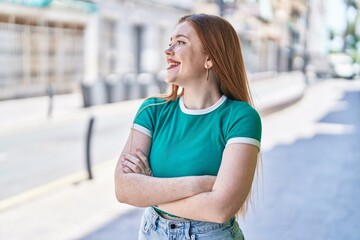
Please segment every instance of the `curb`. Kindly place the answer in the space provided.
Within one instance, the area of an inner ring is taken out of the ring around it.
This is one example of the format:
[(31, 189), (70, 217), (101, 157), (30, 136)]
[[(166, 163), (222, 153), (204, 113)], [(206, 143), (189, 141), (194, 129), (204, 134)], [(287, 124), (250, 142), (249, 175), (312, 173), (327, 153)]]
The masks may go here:
[[(28, 201), (45, 194), (51, 191), (73, 184), (77, 184), (81, 182), (89, 180), (87, 172), (84, 170), (79, 171), (52, 181), (21, 193), (5, 199), (0, 201), (0, 213), (11, 209), (26, 201)], [(100, 163), (94, 166), (93, 167), (93, 172), (100, 172), (104, 168), (112, 166), (115, 159), (111, 159), (103, 163)]]

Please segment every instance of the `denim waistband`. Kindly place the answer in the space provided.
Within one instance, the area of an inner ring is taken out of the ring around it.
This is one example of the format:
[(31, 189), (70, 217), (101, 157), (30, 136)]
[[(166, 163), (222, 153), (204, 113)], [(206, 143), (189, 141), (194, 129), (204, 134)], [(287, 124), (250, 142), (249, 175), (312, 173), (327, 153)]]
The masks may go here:
[(166, 219), (160, 216), (152, 207), (148, 207), (145, 212), (144, 216), (147, 220), (149, 222), (156, 228), (162, 229), (166, 231), (170, 229), (177, 229), (183, 231), (186, 236), (188, 237), (194, 234), (199, 234), (206, 233), (210, 231), (214, 231), (230, 227), (234, 224), (235, 218), (234, 216), (226, 222), (222, 224), (209, 222), (190, 220), (172, 220)]

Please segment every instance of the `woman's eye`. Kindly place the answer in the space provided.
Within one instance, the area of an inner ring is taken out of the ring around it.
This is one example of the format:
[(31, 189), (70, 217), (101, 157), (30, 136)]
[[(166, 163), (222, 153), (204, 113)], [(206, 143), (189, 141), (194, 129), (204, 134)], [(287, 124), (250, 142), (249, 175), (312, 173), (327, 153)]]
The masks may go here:
[[(176, 44), (177, 45), (182, 45), (186, 43), (183, 41), (176, 41), (175, 45)], [(171, 43), (169, 43), (168, 45), (170, 48), (173, 44)]]

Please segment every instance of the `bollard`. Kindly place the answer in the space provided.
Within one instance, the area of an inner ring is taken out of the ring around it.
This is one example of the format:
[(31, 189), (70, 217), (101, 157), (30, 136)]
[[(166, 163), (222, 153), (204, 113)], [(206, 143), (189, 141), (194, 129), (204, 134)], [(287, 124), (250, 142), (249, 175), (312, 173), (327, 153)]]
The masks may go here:
[(135, 83), (135, 74), (133, 73), (127, 73), (122, 76), (121, 81), (123, 90), (122, 95), (122, 99), (125, 100), (135, 99), (134, 93)]
[(161, 94), (166, 93), (169, 86), (169, 84), (165, 81), (166, 73), (167, 75), (166, 70), (163, 70), (159, 72), (158, 73), (156, 76), (155, 81), (156, 79), (156, 83), (158, 86), (159, 90)]
[(155, 82), (154, 75), (150, 73), (142, 73), (137, 76), (137, 82), (136, 80), (138, 91), (138, 96), (137, 94), (136, 98), (144, 98), (149, 96), (149, 88), (155, 84)]
[(54, 92), (52, 84), (49, 84), (47, 88), (47, 93), (49, 101), (48, 102), (48, 109), (47, 116), (50, 117), (52, 116), (53, 108), (53, 100)]
[(93, 179), (92, 169), (91, 162), (91, 153), (90, 155), (91, 147), (92, 130), (93, 128), (94, 118), (92, 115), (91, 118), (89, 120), (86, 137), (86, 166), (89, 180)]

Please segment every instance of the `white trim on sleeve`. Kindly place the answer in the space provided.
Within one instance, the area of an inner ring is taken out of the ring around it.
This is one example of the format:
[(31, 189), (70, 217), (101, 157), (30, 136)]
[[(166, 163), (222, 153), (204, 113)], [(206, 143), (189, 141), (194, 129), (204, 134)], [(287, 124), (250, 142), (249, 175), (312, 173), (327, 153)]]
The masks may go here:
[(138, 124), (136, 124), (134, 123), (132, 127), (132, 128), (137, 130), (145, 134), (151, 138), (152, 138), (152, 132), (146, 128)]
[(257, 140), (252, 138), (240, 137), (234, 137), (236, 138), (232, 138), (228, 140), (226, 146), (230, 144), (237, 143), (242, 143), (254, 145), (260, 150), (260, 142)]

